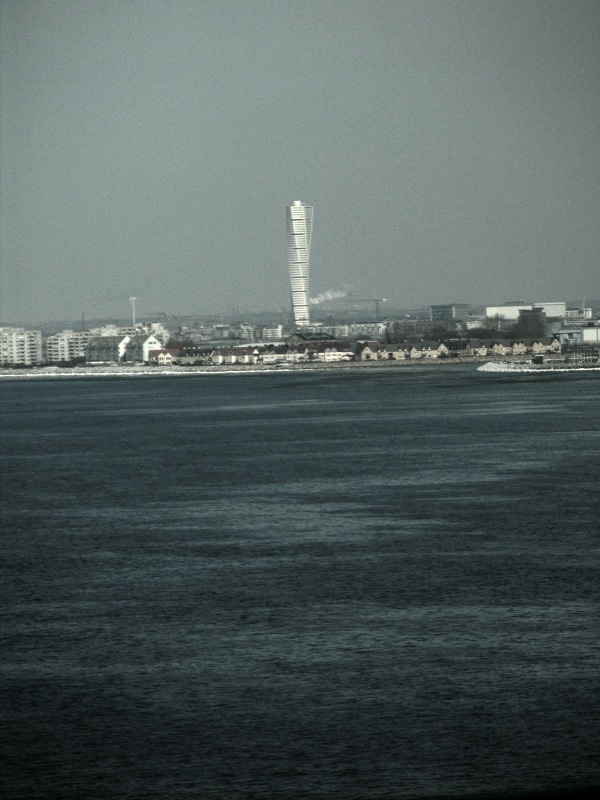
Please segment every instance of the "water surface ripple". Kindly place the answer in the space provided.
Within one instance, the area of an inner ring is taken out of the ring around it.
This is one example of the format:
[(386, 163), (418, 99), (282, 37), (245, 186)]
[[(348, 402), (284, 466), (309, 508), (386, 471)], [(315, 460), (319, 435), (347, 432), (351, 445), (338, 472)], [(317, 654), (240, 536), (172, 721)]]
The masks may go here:
[(600, 786), (599, 634), (600, 380), (597, 376), (481, 374), (470, 368), (333, 372), (168, 378), (2, 381), (0, 640), (2, 795), (11, 798), (406, 798), (499, 796)]

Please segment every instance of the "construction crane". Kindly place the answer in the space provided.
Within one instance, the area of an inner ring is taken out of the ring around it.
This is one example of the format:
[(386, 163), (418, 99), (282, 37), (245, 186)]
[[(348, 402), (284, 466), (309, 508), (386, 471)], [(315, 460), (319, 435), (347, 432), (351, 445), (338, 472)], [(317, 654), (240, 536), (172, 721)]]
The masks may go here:
[(152, 316), (163, 317), (163, 318), (176, 320), (180, 318), (179, 317), (178, 315), (169, 314), (163, 311), (164, 312), (160, 312), (154, 311), (156, 312), (151, 312), (150, 316)]
[(387, 302), (387, 298), (347, 298), (344, 302), (355, 303), (374, 303), (375, 317), (375, 323), (379, 322), (379, 312), (380, 304)]

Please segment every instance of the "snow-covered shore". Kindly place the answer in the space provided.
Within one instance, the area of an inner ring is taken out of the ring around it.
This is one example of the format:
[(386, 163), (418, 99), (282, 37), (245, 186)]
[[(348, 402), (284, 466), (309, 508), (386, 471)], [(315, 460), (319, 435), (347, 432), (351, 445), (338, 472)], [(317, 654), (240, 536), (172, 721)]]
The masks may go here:
[(71, 367), (45, 366), (25, 368), (10, 368), (0, 369), (0, 378), (20, 379), (114, 377), (122, 378), (155, 377), (161, 376), (182, 377), (197, 375), (233, 374), (231, 375), (253, 374), (323, 370), (425, 368), (440, 366), (454, 366), (480, 363), (480, 359), (410, 359), (399, 361), (376, 361), (318, 362), (291, 364), (184, 366), (174, 366), (164, 367), (141, 365), (82, 365)]
[(535, 365), (530, 362), (516, 362), (503, 357), (490, 361), (483, 361), (480, 356), (454, 359), (408, 359), (400, 361), (380, 361), (318, 362), (291, 364), (182, 366), (114, 365), (80, 365), (72, 367), (46, 366), (23, 368), (0, 368), (0, 379), (85, 378), (103, 377), (120, 378), (137, 378), (166, 376), (171, 377), (185, 377), (203, 375), (234, 375), (288, 373), (303, 371), (372, 369), (427, 369), (439, 367), (471, 367), (481, 372), (504, 373), (512, 372), (527, 373), (549, 372), (600, 371), (600, 365), (579, 367), (558, 362), (547, 362), (542, 365)]
[(600, 371), (600, 365), (580, 366), (568, 364), (561, 362), (546, 362), (545, 364), (535, 365), (530, 362), (516, 362), (505, 361), (501, 362), (487, 362), (477, 367), (477, 370), (482, 372), (505, 373), (509, 373), (518, 372), (518, 373), (579, 372)]

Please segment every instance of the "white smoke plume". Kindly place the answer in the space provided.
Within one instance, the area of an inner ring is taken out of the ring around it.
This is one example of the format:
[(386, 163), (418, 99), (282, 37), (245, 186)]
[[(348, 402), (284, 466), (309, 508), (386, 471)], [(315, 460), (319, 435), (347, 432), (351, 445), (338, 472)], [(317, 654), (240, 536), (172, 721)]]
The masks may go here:
[(315, 297), (311, 297), (309, 301), (311, 305), (317, 305), (327, 301), (344, 298), (348, 296), (350, 292), (346, 290), (335, 290), (331, 289), (320, 294)]

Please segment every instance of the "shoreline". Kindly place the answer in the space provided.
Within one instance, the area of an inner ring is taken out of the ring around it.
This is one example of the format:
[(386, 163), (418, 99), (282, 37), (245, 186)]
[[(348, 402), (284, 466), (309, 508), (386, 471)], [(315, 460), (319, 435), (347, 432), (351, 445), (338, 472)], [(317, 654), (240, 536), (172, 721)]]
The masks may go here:
[[(566, 365), (537, 367), (529, 363), (514, 363), (510, 357), (499, 356), (492, 360), (488, 357), (475, 356), (450, 359), (409, 359), (394, 361), (369, 361), (298, 363), (293, 364), (217, 365), (177, 365), (169, 366), (129, 365), (81, 365), (70, 367), (62, 367), (50, 365), (15, 368), (0, 368), (0, 379), (82, 378), (99, 377), (157, 377), (161, 376), (180, 377), (199, 375), (240, 374), (292, 373), (300, 371), (344, 370), (367, 369), (373, 370), (384, 369), (428, 369), (442, 367), (472, 366), (480, 371), (518, 372), (563, 371), (571, 371), (575, 368)], [(488, 369), (481, 369), (489, 364)]]

